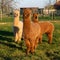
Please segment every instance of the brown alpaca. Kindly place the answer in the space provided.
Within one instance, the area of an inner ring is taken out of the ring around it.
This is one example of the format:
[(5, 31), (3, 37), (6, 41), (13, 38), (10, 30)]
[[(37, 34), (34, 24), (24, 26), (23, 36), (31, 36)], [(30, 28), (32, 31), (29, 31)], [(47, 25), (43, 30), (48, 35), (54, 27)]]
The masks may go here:
[(40, 27), (38, 23), (33, 23), (31, 20), (31, 12), (32, 14), (31, 9), (27, 8), (24, 8), (23, 13), (23, 26), (24, 38), (27, 48), (27, 55), (29, 52), (33, 53), (38, 43), (39, 37), (41, 32), (40, 31)]
[[(47, 34), (49, 39), (48, 42), (48, 43), (52, 43), (53, 32), (54, 30), (54, 25), (50, 22), (45, 21), (47, 22), (40, 22), (38, 20), (38, 15), (39, 14), (35, 13), (33, 15), (33, 22), (39, 22), (40, 27), (41, 27), (41, 34), (46, 34)], [(42, 42), (42, 35), (39, 37), (41, 37), (40, 42), (41, 44)]]

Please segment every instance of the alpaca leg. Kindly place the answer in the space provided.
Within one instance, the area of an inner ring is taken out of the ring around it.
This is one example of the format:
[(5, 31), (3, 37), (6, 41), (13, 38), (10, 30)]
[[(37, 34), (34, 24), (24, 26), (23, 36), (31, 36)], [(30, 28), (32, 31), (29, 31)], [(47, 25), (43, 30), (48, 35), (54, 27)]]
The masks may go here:
[(29, 42), (31, 43), (31, 47), (29, 48), (32, 50), (30, 50), (32, 54), (34, 53), (35, 49), (35, 41), (31, 41), (33, 42)]
[(21, 39), (21, 35), (22, 34), (18, 33), (18, 41), (16, 42), (20, 43)]
[(35, 41), (34, 48), (35, 50), (37, 46), (39, 41), (39, 38), (38, 37)]
[(21, 29), (18, 33), (18, 44), (21, 40), (22, 36), (22, 31)]
[(42, 43), (42, 35), (40, 35), (39, 42), (40, 43)]
[(49, 37), (48, 43), (52, 43), (52, 33), (50, 33), (49, 35), (48, 33), (48, 39)]
[(14, 26), (14, 39), (16, 43), (18, 39), (18, 28)]
[(15, 36), (15, 42), (17, 42), (18, 38), (18, 33), (16, 33)]
[(30, 52), (31, 50), (32, 55), (33, 54), (35, 50), (35, 46), (31, 46), (30, 50), (31, 48)]
[(26, 54), (28, 55), (30, 51), (30, 41), (26, 39), (25, 38), (25, 42), (27, 47)]

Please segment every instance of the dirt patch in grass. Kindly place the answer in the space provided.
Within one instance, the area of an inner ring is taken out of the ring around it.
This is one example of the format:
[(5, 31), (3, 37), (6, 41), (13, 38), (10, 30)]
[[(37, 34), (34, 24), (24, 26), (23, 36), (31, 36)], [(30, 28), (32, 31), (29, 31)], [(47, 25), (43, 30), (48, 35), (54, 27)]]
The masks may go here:
[(11, 24), (13, 23), (10, 22), (0, 22), (0, 25)]
[(2, 25), (3, 25), (8, 23), (0, 23)]

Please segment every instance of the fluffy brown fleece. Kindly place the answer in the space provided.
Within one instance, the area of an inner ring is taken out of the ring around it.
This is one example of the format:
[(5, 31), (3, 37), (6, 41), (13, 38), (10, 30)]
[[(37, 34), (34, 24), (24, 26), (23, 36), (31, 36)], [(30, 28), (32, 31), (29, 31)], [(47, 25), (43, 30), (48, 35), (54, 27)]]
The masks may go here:
[(38, 43), (39, 38), (41, 31), (40, 32), (40, 27), (38, 23), (35, 23), (31, 21), (31, 12), (32, 14), (31, 9), (27, 8), (24, 8), (23, 11), (23, 26), (24, 38), (27, 48), (27, 55), (29, 52), (33, 53)]
[(41, 44), (42, 42), (42, 36), (44, 34), (47, 34), (49, 39), (48, 42), (48, 43), (52, 43), (53, 32), (54, 30), (54, 26), (51, 22), (45, 21), (47, 22), (42, 22), (38, 21), (38, 15), (39, 14), (35, 13), (33, 15), (33, 22), (39, 22), (39, 24), (41, 28), (41, 33), (42, 35), (39, 37), (41, 37), (40, 42)]

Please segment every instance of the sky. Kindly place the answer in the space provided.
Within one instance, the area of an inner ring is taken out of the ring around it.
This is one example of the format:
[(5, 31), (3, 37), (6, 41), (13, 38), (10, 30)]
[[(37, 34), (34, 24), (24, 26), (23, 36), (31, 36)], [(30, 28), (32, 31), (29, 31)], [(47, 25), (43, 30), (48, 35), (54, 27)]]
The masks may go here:
[(15, 0), (13, 1), (17, 3), (14, 5), (13, 3), (12, 7), (15, 8), (20, 8), (29, 7), (33, 7), (44, 8), (45, 6), (52, 5), (57, 1), (55, 0), (50, 0), (50, 2), (49, 4), (49, 0)]

